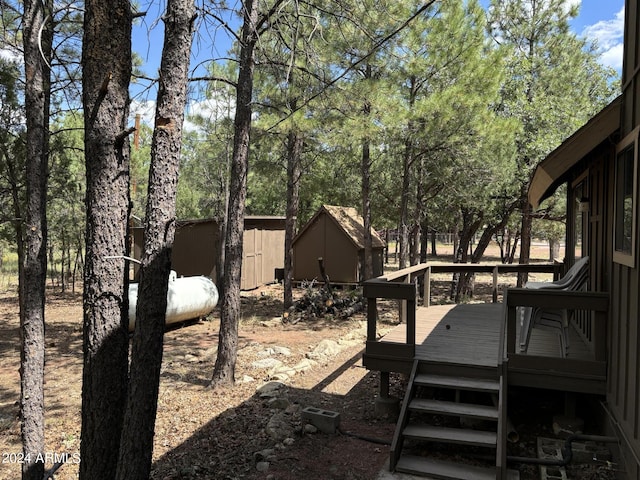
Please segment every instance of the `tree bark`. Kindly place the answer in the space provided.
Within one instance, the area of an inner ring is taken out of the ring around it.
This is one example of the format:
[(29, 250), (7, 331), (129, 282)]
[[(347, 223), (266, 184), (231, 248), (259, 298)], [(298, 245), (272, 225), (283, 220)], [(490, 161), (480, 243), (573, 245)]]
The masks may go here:
[(559, 258), (560, 256), (560, 249), (561, 245), (559, 240), (555, 239), (549, 239), (549, 261), (552, 262)]
[(241, 38), (240, 62), (238, 75), (236, 109), (234, 124), (234, 142), (229, 193), (229, 203), (226, 232), (225, 261), (221, 309), (221, 320), (217, 356), (212, 379), (212, 386), (229, 385), (235, 383), (235, 368), (237, 357), (238, 325), (240, 314), (240, 285), (243, 248), (244, 215), (246, 195), (249, 145), (251, 124), (255, 48), (258, 38), (257, 24), (258, 20), (258, 4), (251, 0), (247, 0), (244, 4), (243, 13), (244, 17)]
[[(362, 274), (360, 280), (365, 281), (373, 277), (373, 259), (372, 236), (371, 231), (372, 225), (371, 214), (370, 181), (371, 160), (370, 151), (370, 140), (367, 138), (363, 140), (361, 169), (362, 181), (361, 189), (362, 191), (362, 210), (364, 234), (364, 257)], [(367, 104), (367, 116), (370, 112), (370, 106)]]
[(167, 304), (168, 281), (171, 269), (171, 255), (175, 234), (176, 199), (180, 160), (182, 129), (187, 92), (188, 73), (195, 15), (194, 0), (169, 0), (164, 18), (165, 36), (160, 71), (160, 78), (151, 154), (144, 236), (145, 242), (140, 271), (140, 278), (125, 417), (122, 431), (116, 480), (145, 480), (149, 478), (152, 461), (153, 443), (163, 349), (163, 337)]
[(412, 148), (408, 139), (405, 146), (405, 153), (403, 159), (403, 165), (402, 186), (400, 206), (400, 214), (399, 243), (400, 251), (398, 264), (400, 269), (407, 267), (409, 258), (409, 237), (408, 214), (410, 179), (410, 166), (412, 162), (411, 155)]
[[(473, 236), (478, 229), (482, 224), (483, 217), (482, 214), (477, 215), (467, 208), (461, 208), (463, 223), (462, 229), (460, 232), (460, 239), (454, 260), (455, 263), (468, 263), (469, 259), (469, 248)], [(472, 276), (464, 274), (453, 274), (452, 294), (457, 304), (464, 295), (472, 296), (473, 292), (473, 283)]]
[(82, 393), (82, 411), (80, 480), (112, 480), (115, 476), (126, 397), (128, 350), (128, 270), (123, 256), (129, 252), (128, 231), (130, 159), (129, 142), (125, 135), (129, 104), (128, 88), (131, 76), (131, 31), (132, 15), (129, 2), (122, 0), (90, 0), (85, 2), (84, 31), (82, 59), (83, 73), (83, 103), (85, 130), (86, 194), (86, 258), (83, 299), (84, 305), (83, 338), (84, 363)]
[(25, 461), (22, 465), (22, 479), (40, 480), (44, 473), (44, 462), (38, 460), (38, 456), (44, 453), (45, 439), (44, 382), (45, 344), (45, 305), (47, 229), (46, 208), (49, 138), (50, 70), (47, 63), (51, 57), (52, 33), (51, 24), (45, 25), (45, 16), (53, 10), (52, 1), (38, 2), (24, 0), (23, 40), (25, 71), (25, 107), (27, 131), (26, 136), (26, 183), (27, 195), (23, 274), (20, 279), (21, 305), (20, 320), (21, 342), (21, 393), (20, 397), (21, 425), (21, 434)]
[[(532, 230), (532, 210), (530, 205), (526, 196), (524, 196), (522, 208), (521, 238), (520, 241), (520, 251), (519, 264), (528, 264), (530, 260), (531, 232)], [(528, 273), (524, 272), (518, 275), (517, 287), (521, 287), (526, 284), (528, 277)]]
[(301, 161), (303, 142), (303, 138), (293, 129), (289, 132), (287, 144), (287, 200), (285, 226), (284, 278), (284, 311), (288, 310), (293, 304), (293, 241), (296, 231), (296, 223), (299, 207), (299, 183), (301, 175)]

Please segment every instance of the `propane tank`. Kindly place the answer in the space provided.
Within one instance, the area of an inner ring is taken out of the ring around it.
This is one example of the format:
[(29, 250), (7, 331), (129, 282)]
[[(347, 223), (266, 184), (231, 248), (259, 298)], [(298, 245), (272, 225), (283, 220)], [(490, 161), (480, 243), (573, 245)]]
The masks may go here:
[[(218, 291), (214, 283), (210, 278), (205, 276), (177, 277), (176, 272), (172, 270), (169, 277), (167, 296), (167, 306), (165, 319), (166, 325), (205, 316), (213, 310), (218, 302), (219, 296)], [(129, 288), (129, 331), (133, 331), (135, 322), (138, 291), (138, 283), (130, 283)]]

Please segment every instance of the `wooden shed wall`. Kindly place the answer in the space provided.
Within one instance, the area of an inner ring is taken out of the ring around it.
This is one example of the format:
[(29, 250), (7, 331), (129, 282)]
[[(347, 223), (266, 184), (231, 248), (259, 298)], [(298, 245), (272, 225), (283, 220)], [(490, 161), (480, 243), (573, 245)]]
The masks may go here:
[[(245, 222), (245, 228), (243, 240), (243, 257), (241, 283), (241, 289), (248, 290), (275, 281), (275, 268), (284, 268), (284, 219), (277, 219), (248, 218)], [(186, 223), (179, 226), (176, 231), (172, 256), (172, 268), (180, 276), (204, 275), (215, 279), (217, 275), (216, 258), (219, 242), (218, 226), (217, 222), (211, 220)], [(135, 245), (134, 250), (135, 258), (141, 258), (142, 241), (142, 229), (135, 229), (134, 234)]]
[(178, 227), (176, 231), (172, 256), (172, 269), (176, 271), (179, 276), (184, 276), (203, 275), (215, 278), (216, 274), (216, 253), (218, 246), (218, 225), (214, 222), (200, 222), (196, 223), (191, 223)]
[(358, 281), (358, 268), (359, 260), (357, 247), (327, 214), (322, 212), (294, 243), (294, 280), (299, 281), (321, 279), (318, 264), (318, 258), (323, 257), (325, 269), (331, 281), (341, 283), (354, 283)]

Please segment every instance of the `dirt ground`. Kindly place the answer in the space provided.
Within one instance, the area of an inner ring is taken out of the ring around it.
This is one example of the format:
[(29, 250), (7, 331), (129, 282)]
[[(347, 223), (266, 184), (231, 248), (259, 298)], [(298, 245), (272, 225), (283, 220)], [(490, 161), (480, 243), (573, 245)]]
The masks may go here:
[[(207, 319), (166, 332), (156, 428), (152, 478), (158, 480), (187, 479), (299, 479), (374, 480), (388, 459), (388, 447), (395, 425), (375, 415), (374, 402), (379, 383), (376, 373), (366, 371), (361, 365), (361, 356), (366, 336), (366, 323), (362, 312), (344, 320), (329, 318), (304, 319), (295, 323), (282, 321), (282, 286), (274, 285), (243, 294), (236, 377), (238, 384), (232, 388), (213, 390), (208, 387), (215, 360), (219, 321), (219, 308)], [(61, 294), (52, 290), (48, 295), (47, 310), (46, 399), (46, 452), (79, 457), (82, 360), (82, 303), (80, 294)], [(15, 479), (20, 477), (20, 465), (11, 459), (21, 451), (18, 413), (19, 385), (19, 331), (18, 309), (15, 292), (0, 292), (0, 450), (1, 455), (0, 479)], [(301, 409), (312, 407), (341, 413), (341, 432), (334, 434), (310, 431), (301, 417)], [(533, 436), (549, 428), (546, 419), (534, 419), (533, 424), (517, 424), (522, 433), (520, 450), (532, 450), (524, 437), (529, 428)], [(398, 323), (394, 306), (390, 305), (381, 312), (381, 331)], [(56, 472), (55, 479), (77, 479), (78, 465), (71, 461)], [(401, 376), (392, 374), (391, 394), (401, 399), (405, 385)], [(521, 470), (523, 480), (538, 478), (537, 468), (527, 467)], [(445, 294), (447, 282), (435, 280), (434, 295)], [(273, 381), (281, 381), (282, 387), (265, 392), (264, 385), (273, 386)], [(582, 475), (574, 478), (608, 478)], [(521, 418), (531, 417), (529, 410)]]
[[(281, 287), (276, 284), (244, 295), (235, 388), (212, 390), (207, 386), (214, 367), (219, 321), (219, 310), (205, 320), (166, 332), (156, 428), (152, 479), (263, 479), (267, 478), (290, 479), (308, 478), (373, 479), (387, 458), (388, 447), (343, 434), (310, 433), (302, 429), (300, 410), (309, 406), (341, 413), (341, 427), (344, 431), (391, 441), (394, 425), (374, 416), (374, 400), (378, 385), (377, 375), (366, 371), (361, 365), (361, 355), (366, 335), (364, 316), (360, 314), (346, 320), (322, 319), (302, 320), (291, 326), (282, 322)], [(47, 306), (47, 339), (45, 399), (46, 407), (46, 453), (79, 454), (82, 362), (82, 296), (49, 292)], [(20, 478), (20, 467), (9, 454), (21, 452), (18, 415), (19, 383), (19, 326), (17, 301), (9, 291), (0, 296), (0, 445), (3, 463), (0, 467), (0, 480)], [(305, 361), (311, 364), (308, 370), (292, 373), (278, 394), (287, 405), (283, 410), (290, 419), (293, 440), (274, 439), (266, 430), (269, 422), (279, 410), (257, 392), (258, 388), (273, 379), (273, 367), (261, 367), (259, 361), (269, 357), (282, 361), (283, 366), (296, 366)], [(70, 461), (57, 472), (56, 479), (77, 479), (77, 466)], [(333, 349), (329, 354), (312, 355), (322, 340), (334, 340)], [(259, 471), (256, 465), (264, 459), (269, 463), (267, 471)], [(399, 378), (391, 389), (402, 391)]]

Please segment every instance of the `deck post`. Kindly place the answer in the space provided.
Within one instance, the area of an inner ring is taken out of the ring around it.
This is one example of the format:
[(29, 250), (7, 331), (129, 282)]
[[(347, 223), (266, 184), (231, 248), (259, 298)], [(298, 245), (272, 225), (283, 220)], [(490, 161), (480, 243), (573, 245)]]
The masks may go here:
[(376, 341), (377, 333), (376, 334), (377, 324), (377, 299), (374, 297), (369, 297), (367, 300), (367, 341)]
[(415, 345), (416, 341), (416, 303), (415, 299), (411, 300), (406, 300), (405, 302), (407, 310), (406, 321), (407, 321), (406, 332), (406, 341), (407, 345)]
[(394, 422), (397, 420), (399, 413), (399, 399), (389, 396), (390, 376), (389, 372), (380, 371), (380, 383), (379, 394), (375, 401), (375, 413), (379, 416), (385, 417), (389, 420)]
[(517, 318), (517, 310), (516, 306), (511, 304), (507, 303), (506, 334), (506, 340), (507, 354), (515, 354), (516, 334), (517, 328), (516, 324)]
[[(400, 323), (406, 323), (407, 321), (407, 311), (408, 307), (407, 305), (407, 301), (403, 299), (400, 300), (399, 309), (399, 317)], [(410, 283), (410, 275), (405, 275), (401, 280), (402, 283)]]
[(497, 303), (498, 295), (498, 267), (496, 264), (493, 269), (493, 282), (492, 299), (492, 303)]
[(431, 292), (430, 285), (431, 268), (430, 266), (425, 269), (424, 273), (423, 282), (423, 303), (422, 303), (424, 307), (430, 307), (430, 290)]

